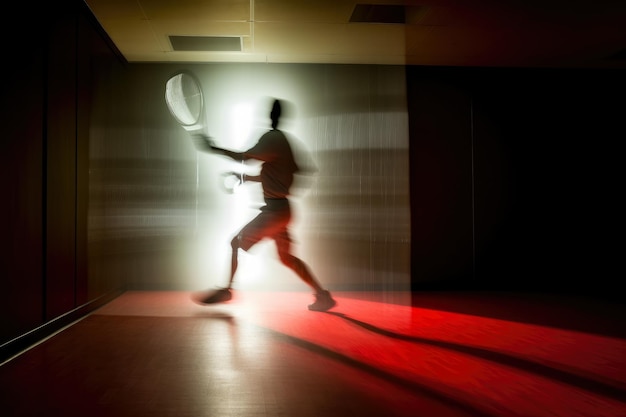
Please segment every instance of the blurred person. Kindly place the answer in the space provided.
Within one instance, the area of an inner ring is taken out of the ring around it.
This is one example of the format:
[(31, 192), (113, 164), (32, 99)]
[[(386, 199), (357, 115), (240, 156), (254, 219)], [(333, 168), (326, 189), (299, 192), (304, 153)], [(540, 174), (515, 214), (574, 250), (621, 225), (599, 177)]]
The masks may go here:
[(336, 303), (329, 291), (322, 287), (307, 265), (292, 253), (291, 248), (292, 241), (288, 227), (293, 217), (289, 198), (292, 194), (294, 175), (300, 172), (302, 168), (297, 165), (292, 146), (283, 132), (278, 127), (282, 111), (281, 100), (274, 99), (270, 115), (272, 129), (262, 135), (253, 147), (243, 152), (236, 152), (218, 147), (208, 137), (201, 135), (193, 135), (194, 145), (200, 151), (222, 155), (237, 161), (256, 160), (262, 163), (260, 175), (232, 174), (237, 176), (240, 181), (255, 181), (261, 183), (265, 205), (260, 209), (260, 213), (240, 230), (231, 241), (232, 252), (230, 277), (227, 286), (198, 294), (193, 298), (197, 303), (208, 304), (226, 302), (232, 299), (232, 286), (238, 266), (238, 249), (246, 251), (265, 238), (273, 239), (277, 247), (279, 258), (283, 264), (295, 272), (298, 277), (314, 291), (315, 301), (307, 307), (313, 311), (325, 311), (334, 307)]

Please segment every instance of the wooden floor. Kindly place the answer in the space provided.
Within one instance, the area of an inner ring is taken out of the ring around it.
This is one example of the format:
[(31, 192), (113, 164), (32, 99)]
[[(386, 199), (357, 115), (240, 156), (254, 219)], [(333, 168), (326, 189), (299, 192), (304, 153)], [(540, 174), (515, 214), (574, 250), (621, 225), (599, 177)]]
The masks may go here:
[(338, 307), (326, 313), (309, 312), (305, 306), (313, 300), (309, 293), (237, 292), (231, 303), (208, 307), (194, 304), (186, 292), (127, 292), (98, 310), (0, 366), (0, 416), (5, 417), (25, 416), (240, 417), (389, 417), (400, 416), (425, 417), (504, 416), (544, 417), (626, 417), (626, 334), (624, 306), (572, 298), (513, 294), (397, 293), (337, 293)]

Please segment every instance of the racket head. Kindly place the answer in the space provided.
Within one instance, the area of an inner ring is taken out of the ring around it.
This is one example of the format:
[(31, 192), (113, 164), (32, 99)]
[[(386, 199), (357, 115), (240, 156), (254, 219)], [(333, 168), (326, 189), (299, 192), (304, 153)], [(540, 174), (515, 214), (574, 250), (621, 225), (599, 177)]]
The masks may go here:
[(199, 130), (203, 128), (204, 104), (204, 99), (201, 85), (199, 79), (192, 73), (188, 71), (181, 71), (172, 76), (167, 80), (165, 88), (165, 101), (170, 112), (177, 122), (187, 130)]

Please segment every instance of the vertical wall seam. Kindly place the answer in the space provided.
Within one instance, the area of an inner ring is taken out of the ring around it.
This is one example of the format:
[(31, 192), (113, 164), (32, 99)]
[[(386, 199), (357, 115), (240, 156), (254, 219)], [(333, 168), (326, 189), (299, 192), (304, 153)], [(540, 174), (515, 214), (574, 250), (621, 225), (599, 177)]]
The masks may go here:
[(473, 97), (470, 97), (470, 128), (471, 150), (471, 206), (472, 220), (471, 218), (472, 226), (472, 278), (475, 282), (476, 276), (476, 257), (475, 212), (475, 161), (474, 148), (475, 144), (474, 127), (474, 104)]
[(74, 102), (75, 106), (74, 111), (75, 115), (74, 138), (75, 145), (74, 164), (74, 236), (74, 261), (73, 265), (74, 271), (74, 289), (73, 294), (74, 298), (73, 303), (74, 307), (77, 307), (78, 268), (78, 211), (79, 207), (78, 200), (79, 195), (78, 191), (79, 183), (78, 179), (79, 171), (78, 167), (79, 161), (79, 131), (78, 127), (79, 123), (79, 16), (77, 12), (75, 15), (75, 41), (74, 45), (75, 51), (75, 55), (74, 68), (75, 66), (74, 81), (75, 86), (74, 95)]
[(47, 179), (48, 161), (48, 119), (49, 97), (49, 85), (48, 74), (50, 47), (49, 42), (43, 49), (42, 77), (43, 91), (42, 116), (42, 208), (42, 268), (41, 275), (42, 291), (41, 295), (42, 299), (42, 323), (46, 323), (47, 313), (47, 235), (47, 207), (48, 185)]

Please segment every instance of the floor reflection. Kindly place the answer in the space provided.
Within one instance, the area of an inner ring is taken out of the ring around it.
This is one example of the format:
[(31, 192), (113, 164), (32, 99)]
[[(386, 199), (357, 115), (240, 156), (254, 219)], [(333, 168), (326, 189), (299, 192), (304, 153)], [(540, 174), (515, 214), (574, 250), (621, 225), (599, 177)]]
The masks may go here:
[[(334, 293), (339, 305), (325, 314), (307, 311), (312, 295), (304, 292), (237, 292), (234, 299), (226, 304), (207, 307), (192, 303), (187, 292), (157, 292), (127, 292), (79, 322), (0, 367), (0, 408), (12, 415), (43, 415), (54, 409), (65, 416), (81, 415), (152, 416), (320, 416), (511, 416), (624, 416), (626, 394), (626, 342), (623, 338), (523, 321), (519, 312), (516, 321), (502, 319), (506, 312), (497, 310), (508, 306), (487, 293), (481, 302), (491, 304), (492, 314), (475, 314), (416, 306), (410, 294)], [(587, 316), (600, 324), (609, 317)], [(524, 308), (523, 303), (508, 303), (509, 308)]]

